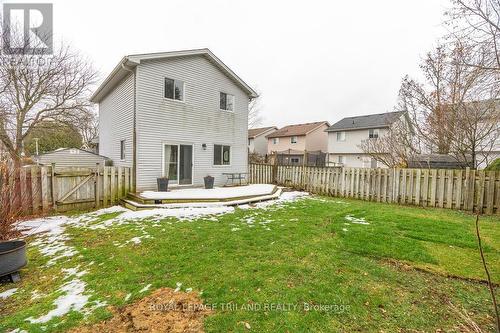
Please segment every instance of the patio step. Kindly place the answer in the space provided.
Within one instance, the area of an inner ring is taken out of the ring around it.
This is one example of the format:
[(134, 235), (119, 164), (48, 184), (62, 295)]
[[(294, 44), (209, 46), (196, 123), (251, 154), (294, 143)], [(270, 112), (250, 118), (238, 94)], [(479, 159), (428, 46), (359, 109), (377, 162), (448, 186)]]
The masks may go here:
[(233, 198), (228, 199), (230, 200), (208, 201), (204, 201), (174, 202), (156, 204), (144, 203), (133, 200), (129, 198), (121, 199), (120, 204), (126, 208), (134, 211), (158, 208), (169, 209), (169, 208), (202, 207), (225, 206), (235, 206), (271, 200), (278, 198), (282, 192), (281, 188), (276, 187), (276, 188), (271, 194)]
[[(139, 194), (130, 192), (127, 195), (126, 200), (135, 202), (144, 205), (170, 204), (193, 203), (213, 203), (234, 201), (250, 199), (256, 195), (241, 196), (226, 198), (209, 198), (187, 199), (150, 199), (141, 197)], [(274, 186), (273, 191), (267, 195), (271, 195), (276, 193), (280, 189), (276, 186)]]

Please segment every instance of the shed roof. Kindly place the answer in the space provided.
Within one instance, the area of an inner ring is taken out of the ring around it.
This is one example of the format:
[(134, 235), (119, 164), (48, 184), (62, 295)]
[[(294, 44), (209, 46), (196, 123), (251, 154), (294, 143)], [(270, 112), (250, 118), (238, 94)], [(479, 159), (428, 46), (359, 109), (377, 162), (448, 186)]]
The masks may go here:
[(401, 117), (404, 113), (402, 110), (397, 112), (392, 112), (360, 116), (350, 117), (346, 117), (329, 127), (326, 131), (334, 131), (353, 130), (362, 129), (379, 128), (388, 127), (394, 122)]

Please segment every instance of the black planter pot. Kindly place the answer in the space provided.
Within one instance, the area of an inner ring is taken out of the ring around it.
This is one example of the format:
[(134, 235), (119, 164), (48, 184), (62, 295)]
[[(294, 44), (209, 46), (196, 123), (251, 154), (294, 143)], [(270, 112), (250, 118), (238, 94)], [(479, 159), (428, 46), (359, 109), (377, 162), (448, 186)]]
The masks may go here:
[(206, 176), (205, 178), (204, 176), (204, 181), (205, 189), (213, 189), (214, 183), (214, 177), (210, 176)]
[(157, 178), (157, 181), (158, 191), (162, 192), (166, 192), (168, 191), (168, 187), (169, 179), (165, 177), (161, 177), (163, 178)]
[(9, 275), (12, 282), (18, 281), (19, 277), (18, 271), (27, 264), (26, 253), (26, 242), (22, 240), (14, 240), (12, 241), (8, 241), (0, 242), (0, 277)]

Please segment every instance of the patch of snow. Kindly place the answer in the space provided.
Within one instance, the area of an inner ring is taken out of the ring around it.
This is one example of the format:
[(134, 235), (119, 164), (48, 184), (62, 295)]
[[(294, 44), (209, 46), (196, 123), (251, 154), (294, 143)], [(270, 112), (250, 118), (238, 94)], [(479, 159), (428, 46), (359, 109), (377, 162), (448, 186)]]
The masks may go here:
[(285, 203), (292, 202), (299, 199), (309, 196), (309, 192), (297, 191), (292, 191), (290, 192), (283, 192), (278, 199), (261, 202), (255, 204), (256, 209), (257, 208), (265, 208), (270, 206), (279, 205)]
[(345, 228), (341, 229), (345, 232), (347, 232), (349, 230)]
[(7, 290), (1, 293), (0, 294), (0, 299), (5, 299), (13, 295), (18, 289), (19, 288), (13, 288), (8, 290)]
[(135, 237), (131, 239), (130, 238), (130, 242), (133, 242), (135, 244), (139, 244), (143, 241), (141, 241), (141, 237)]
[(351, 215), (346, 215), (345, 218), (348, 221), (355, 224), (369, 225), (370, 223), (365, 220), (365, 218), (357, 218)]
[(130, 293), (126, 295), (124, 299), (126, 301), (127, 301), (131, 298), (132, 294)]
[(50, 311), (45, 315), (41, 316), (37, 318), (30, 317), (25, 320), (31, 323), (45, 323), (56, 317), (62, 316), (72, 311), (81, 311), (88, 301), (89, 297), (83, 294), (85, 290), (85, 283), (79, 279), (74, 279), (64, 284), (61, 288), (57, 289), (65, 294), (58, 297), (53, 303), (56, 308)]
[(194, 289), (191, 288), (186, 288), (186, 290), (185, 291), (189, 293), (190, 292)]
[(163, 199), (225, 199), (235, 197), (240, 197), (256, 195), (266, 195), (272, 193), (275, 187), (274, 185), (266, 184), (251, 184), (251, 185), (232, 187), (216, 187), (212, 189), (197, 188), (172, 190), (168, 192), (164, 192), (146, 191), (141, 193), (141, 197), (148, 199), (154, 199), (158, 200)]
[(178, 292), (181, 290), (182, 284), (181, 282), (177, 282), (176, 285), (176, 289), (173, 291)]
[(232, 231), (238, 231), (241, 229), (239, 228), (235, 227), (230, 230)]
[(145, 292), (150, 289), (150, 288), (152, 285), (153, 284), (149, 284), (147, 285), (138, 292), (141, 293)]

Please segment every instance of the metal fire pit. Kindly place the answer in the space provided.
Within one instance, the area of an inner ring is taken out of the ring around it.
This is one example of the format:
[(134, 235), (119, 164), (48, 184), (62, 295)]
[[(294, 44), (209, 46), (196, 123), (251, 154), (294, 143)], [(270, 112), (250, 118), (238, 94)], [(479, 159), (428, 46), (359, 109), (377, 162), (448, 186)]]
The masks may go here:
[(27, 264), (26, 253), (26, 242), (21, 240), (14, 240), (12, 241), (8, 241), (0, 242), (0, 277), (7, 277), (13, 282), (19, 281), (20, 277), (18, 271)]

